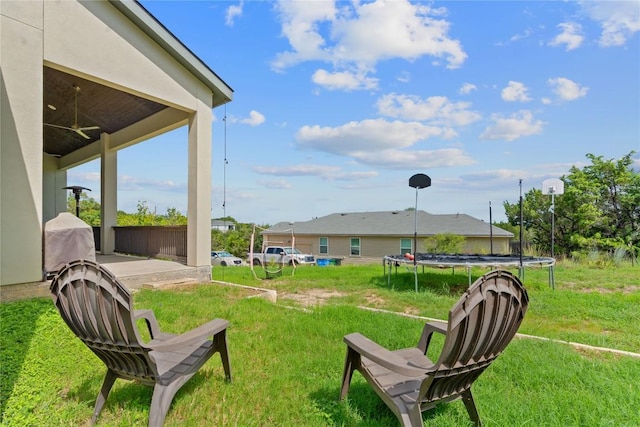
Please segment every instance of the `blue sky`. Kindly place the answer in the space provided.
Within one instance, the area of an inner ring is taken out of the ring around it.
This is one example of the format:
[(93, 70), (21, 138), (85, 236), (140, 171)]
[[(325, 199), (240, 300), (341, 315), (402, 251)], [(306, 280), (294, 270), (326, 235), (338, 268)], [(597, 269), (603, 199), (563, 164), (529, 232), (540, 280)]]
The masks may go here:
[[(400, 210), (415, 206), (416, 191), (407, 182), (415, 172), (430, 175), (433, 186), (418, 191), (418, 208), (433, 213), (465, 213), (488, 222), (491, 202), (494, 221), (505, 220), (503, 201), (518, 202), (521, 179), (523, 192), (541, 187), (544, 180), (567, 174), (570, 166), (586, 166), (588, 152), (611, 160), (640, 149), (640, 2), (603, 1), (472, 1), (414, 2), (397, 0), (343, 2), (321, 1), (264, 2), (260, 1), (141, 1), (143, 6), (235, 90), (233, 102), (214, 110), (212, 178), (212, 219), (228, 215), (243, 223), (274, 224), (280, 221), (303, 221), (337, 212)], [(181, 129), (118, 152), (118, 209), (134, 213), (139, 200), (162, 214), (171, 206), (186, 214), (187, 162), (186, 129)], [(69, 171), (68, 184), (93, 188), (90, 196), (99, 200), (99, 162), (92, 162)], [(635, 154), (635, 165), (640, 170), (640, 154)]]

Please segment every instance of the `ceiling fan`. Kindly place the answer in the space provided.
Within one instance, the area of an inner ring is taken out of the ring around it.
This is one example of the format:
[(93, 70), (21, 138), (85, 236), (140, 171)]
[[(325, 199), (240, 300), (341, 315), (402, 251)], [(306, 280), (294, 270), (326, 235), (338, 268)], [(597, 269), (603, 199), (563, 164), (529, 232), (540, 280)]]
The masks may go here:
[(54, 124), (44, 123), (44, 125), (63, 129), (68, 130), (75, 132), (81, 136), (86, 139), (91, 139), (84, 131), (101, 129), (99, 126), (87, 126), (83, 127), (79, 126), (78, 121), (78, 109), (77, 105), (78, 95), (80, 91), (80, 87), (76, 85), (72, 85), (75, 91), (74, 117), (74, 123), (70, 126), (66, 126), (58, 125)]

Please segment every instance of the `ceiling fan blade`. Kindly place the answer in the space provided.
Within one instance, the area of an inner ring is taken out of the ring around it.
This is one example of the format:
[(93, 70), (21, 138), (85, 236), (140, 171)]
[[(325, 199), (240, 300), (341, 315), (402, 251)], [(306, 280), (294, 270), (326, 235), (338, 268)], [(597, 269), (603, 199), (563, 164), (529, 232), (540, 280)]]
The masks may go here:
[(84, 138), (88, 140), (91, 139), (90, 137), (83, 132), (83, 128), (75, 128), (77, 129), (73, 129), (76, 133), (80, 135)]
[(58, 125), (46, 123), (43, 124), (46, 126), (53, 127), (62, 129), (69, 130), (73, 131), (74, 129), (70, 127)]
[(77, 106), (78, 98), (78, 94), (80, 90), (80, 86), (72, 85), (75, 91), (74, 104), (74, 123), (70, 126), (64, 126), (52, 124), (44, 123), (44, 125), (72, 131), (83, 137), (83, 138), (88, 140), (92, 139), (83, 131), (96, 130), (101, 128), (98, 126), (92, 126), (80, 127), (78, 124), (78, 104)]

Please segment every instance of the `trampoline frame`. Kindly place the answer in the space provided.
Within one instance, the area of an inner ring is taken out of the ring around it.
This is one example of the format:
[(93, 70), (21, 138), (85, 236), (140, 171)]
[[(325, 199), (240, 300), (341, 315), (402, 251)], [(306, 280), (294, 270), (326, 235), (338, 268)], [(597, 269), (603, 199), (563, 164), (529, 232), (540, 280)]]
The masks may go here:
[[(411, 254), (405, 255), (388, 255), (383, 257), (383, 265), (384, 275), (387, 275), (387, 280), (389, 287), (391, 284), (391, 274), (393, 264), (397, 267), (401, 264), (408, 264), (417, 269), (417, 266), (426, 266), (434, 268), (442, 268), (451, 267), (455, 272), (455, 267), (464, 267), (467, 271), (469, 286), (472, 284), (471, 275), (471, 267), (487, 267), (491, 268), (510, 267), (517, 267), (519, 271), (518, 277), (524, 281), (524, 267), (544, 267), (548, 268), (549, 276), (549, 286), (555, 289), (554, 268), (556, 262), (555, 258), (549, 257), (541, 257), (510, 255), (448, 254), (437, 254), (415, 253), (415, 263)], [(390, 267), (387, 274), (387, 265)]]

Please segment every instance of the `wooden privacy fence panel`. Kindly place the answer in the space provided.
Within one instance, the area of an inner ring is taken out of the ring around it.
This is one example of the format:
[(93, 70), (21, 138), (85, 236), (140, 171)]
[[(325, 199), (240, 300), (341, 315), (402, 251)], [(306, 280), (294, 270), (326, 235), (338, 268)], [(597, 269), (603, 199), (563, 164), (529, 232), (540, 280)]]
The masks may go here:
[(167, 258), (177, 260), (186, 260), (187, 254), (187, 225), (183, 226), (118, 226), (114, 227), (115, 233), (115, 251), (121, 253), (154, 257)]

